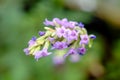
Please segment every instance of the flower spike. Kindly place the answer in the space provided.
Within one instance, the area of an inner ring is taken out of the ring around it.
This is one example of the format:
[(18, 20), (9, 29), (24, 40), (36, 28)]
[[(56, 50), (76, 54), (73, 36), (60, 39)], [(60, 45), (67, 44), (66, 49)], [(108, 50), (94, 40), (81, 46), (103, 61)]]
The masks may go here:
[[(85, 54), (86, 54), (87, 48), (86, 50), (86, 46), (87, 46), (91, 47), (94, 39), (96, 38), (96, 36), (92, 34), (90, 35), (87, 34), (87, 30), (85, 28), (83, 23), (81, 22), (79, 23), (74, 21), (70, 21), (66, 18), (61, 19), (57, 18), (55, 18), (51, 21), (50, 21), (46, 19), (45, 18), (45, 22), (43, 22), (45, 26), (45, 27), (44, 27), (46, 31), (39, 31), (39, 36), (38, 38), (34, 37), (33, 36), (31, 40), (29, 40), (28, 45), (29, 46), (22, 51), (24, 51), (26, 55), (33, 55), (36, 60), (38, 61), (40, 58), (45, 57), (53, 53), (49, 52), (50, 48), (52, 50), (56, 50), (61, 51), (68, 50), (67, 53), (63, 53), (63, 52), (56, 53), (56, 54), (53, 58), (53, 63), (56, 64), (62, 64), (64, 63), (66, 58), (69, 56), (70, 56), (70, 61), (75, 62), (79, 61), (80, 57)], [(49, 26), (52, 26), (52, 28), (50, 27)], [(49, 47), (51, 46), (52, 48)], [(48, 27), (46, 27), (47, 25)]]

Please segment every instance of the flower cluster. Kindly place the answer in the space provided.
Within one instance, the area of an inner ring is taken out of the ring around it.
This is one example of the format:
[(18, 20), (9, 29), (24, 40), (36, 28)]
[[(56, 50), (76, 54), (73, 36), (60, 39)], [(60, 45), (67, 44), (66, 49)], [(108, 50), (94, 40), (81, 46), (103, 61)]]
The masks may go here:
[(36, 60), (38, 61), (39, 58), (45, 57), (53, 53), (49, 52), (48, 51), (49, 47), (52, 50), (59, 50), (59, 51), (63, 50), (67, 50), (67, 52), (66, 53), (60, 52), (61, 53), (56, 53), (54, 57), (53, 58), (53, 62), (56, 64), (60, 64), (64, 63), (65, 59), (69, 56), (70, 56), (70, 60), (73, 62), (77, 62), (79, 60), (80, 56), (85, 54), (86, 52), (86, 46), (87, 44), (90, 48), (92, 46), (92, 42), (96, 37), (96, 36), (92, 34), (90, 35), (88, 35), (86, 29), (84, 28), (84, 24), (73, 21), (69, 21), (65, 18), (61, 20), (59, 18), (55, 18), (51, 21), (50, 21), (46, 19), (45, 20), (44, 25), (49, 27), (45, 27), (46, 31), (47, 32), (43, 31), (40, 31), (39, 34), (40, 37), (39, 38), (33, 37), (32, 38), (28, 43), (28, 48), (25, 48), (24, 51), (26, 54), (27, 55), (33, 55)]

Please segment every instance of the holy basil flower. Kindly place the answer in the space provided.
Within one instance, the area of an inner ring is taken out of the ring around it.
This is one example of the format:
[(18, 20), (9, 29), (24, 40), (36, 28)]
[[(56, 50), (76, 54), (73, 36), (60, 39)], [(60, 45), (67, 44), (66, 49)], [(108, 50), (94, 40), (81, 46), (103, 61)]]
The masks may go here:
[[(63, 64), (65, 60), (69, 55), (70, 57), (70, 61), (75, 62), (79, 61), (81, 55), (84, 55), (86, 52), (86, 46), (88, 45), (90, 48), (92, 45), (93, 40), (97, 37), (96, 36), (92, 34), (93, 35), (88, 35), (83, 23), (81, 22), (79, 23), (75, 21), (70, 21), (66, 18), (61, 19), (57, 18), (55, 18), (51, 21), (50, 21), (47, 19), (45, 19), (45, 22), (43, 22), (45, 26), (49, 26), (44, 28), (46, 29), (45, 30), (47, 31), (39, 31), (39, 35), (40, 35), (38, 38), (34, 37), (33, 36), (31, 40), (29, 40), (28, 45), (28, 47), (24, 49), (25, 54), (28, 55), (33, 55), (36, 60), (38, 61), (39, 58), (45, 57), (53, 53), (49, 52), (50, 48), (52, 50), (65, 50), (65, 49), (69, 51), (66, 53), (58, 53), (60, 54), (56, 53), (56, 54), (53, 58), (54, 65), (55, 64)], [(52, 26), (52, 28), (48, 27), (51, 26)]]

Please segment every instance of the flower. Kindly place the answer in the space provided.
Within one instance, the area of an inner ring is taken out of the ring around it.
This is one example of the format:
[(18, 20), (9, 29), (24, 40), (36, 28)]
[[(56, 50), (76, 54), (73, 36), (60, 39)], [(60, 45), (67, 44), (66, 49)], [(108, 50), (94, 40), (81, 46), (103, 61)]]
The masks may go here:
[(54, 38), (50, 37), (48, 39), (53, 45), (53, 42), (56, 40)]
[(75, 49), (74, 48), (70, 48), (68, 52), (64, 55), (64, 59), (65, 58), (70, 55), (73, 55), (77, 53)]
[(63, 18), (59, 24), (64, 27), (67, 28), (68, 28), (70, 24), (67, 19), (68, 18)]
[(36, 39), (37, 39), (34, 35), (31, 40), (36, 41)]
[(43, 21), (44, 25), (49, 26), (54, 26), (54, 23), (53, 22), (46, 19), (45, 18), (45, 22), (44, 23)]
[(58, 41), (53, 44), (53, 48), (51, 49), (56, 49), (60, 50), (64, 49), (68, 47), (66, 42), (60, 42)]
[(36, 51), (35, 54), (35, 59), (38, 61), (39, 58), (47, 56), (51, 54), (51, 52), (47, 52), (47, 51), (46, 47), (45, 49), (43, 49), (40, 51)]
[(87, 34), (83, 35), (80, 35), (81, 41), (80, 40), (80, 45), (83, 44), (88, 44), (89, 40), (89, 38)]
[(63, 18), (61, 21), (61, 26), (66, 26), (66, 25), (68, 22), (67, 18)]
[(24, 51), (26, 55), (29, 55), (29, 50), (30, 49), (26, 48), (22, 51)]
[(58, 23), (56, 24), (61, 24), (61, 20), (58, 18), (54, 18), (53, 21), (54, 22)]
[[(69, 58), (71, 62), (76, 62), (80, 60), (81, 55), (84, 55), (86, 52), (86, 46), (88, 46), (90, 48), (92, 45), (93, 41), (96, 37), (96, 36), (92, 34), (88, 36), (87, 31), (84, 27), (84, 24), (81, 22), (79, 23), (75, 21), (68, 21), (68, 19), (66, 18), (61, 19), (57, 18), (53, 18), (50, 22), (47, 18), (43, 23), (44, 23), (46, 27), (45, 28), (46, 31), (39, 31), (39, 35), (40, 35), (37, 39), (35, 36), (30, 39), (28, 43), (28, 47), (23, 50), (24, 51), (26, 55), (28, 55), (32, 54), (37, 61), (41, 58), (49, 55), (53, 53), (49, 52), (48, 53), (48, 48), (49, 50), (50, 46), (52, 47), (51, 50), (55, 50), (60, 52), (56, 52), (54, 58), (53, 56), (53, 61), (55, 65), (63, 64), (64, 63), (66, 58), (69, 56), (70, 56)], [(53, 26), (52, 28), (47, 26)], [(65, 51), (68, 50), (68, 52)]]
[(62, 21), (62, 22), (66, 23), (64, 22), (68, 22), (67, 18), (63, 18)]
[(61, 20), (61, 23), (59, 20), (59, 23), (60, 25), (65, 27), (66, 28), (72, 28), (73, 29), (77, 23), (78, 22), (72, 21), (68, 21), (67, 18), (65, 18)]
[(90, 35), (90, 37), (89, 35), (90, 39), (95, 39), (97, 37), (94, 35)]
[(66, 37), (69, 43), (70, 42), (73, 40), (77, 40), (78, 38), (78, 32), (75, 30), (69, 30), (68, 32), (68, 36)]
[(39, 31), (39, 35), (42, 36), (46, 33), (43, 31)]
[(29, 43), (29, 47), (35, 45), (36, 43), (36, 37), (34, 35), (30, 41), (29, 39), (28, 45)]
[(86, 48), (82, 47), (83, 48), (78, 48), (77, 50), (78, 54), (83, 55), (86, 53)]
[(66, 35), (66, 30), (68, 30), (64, 28), (66, 27), (62, 27), (60, 28), (56, 28), (56, 33), (59, 38), (67, 36)]
[(70, 48), (68, 52), (64, 55), (64, 59), (65, 58), (68, 56), (70, 56), (70, 61), (73, 62), (78, 62), (80, 58), (79, 54), (78, 53), (75, 48)]
[(70, 21), (69, 24), (69, 28), (72, 28), (73, 29), (78, 23), (74, 21)]
[(81, 28), (84, 28), (84, 24), (81, 22), (77, 25)]

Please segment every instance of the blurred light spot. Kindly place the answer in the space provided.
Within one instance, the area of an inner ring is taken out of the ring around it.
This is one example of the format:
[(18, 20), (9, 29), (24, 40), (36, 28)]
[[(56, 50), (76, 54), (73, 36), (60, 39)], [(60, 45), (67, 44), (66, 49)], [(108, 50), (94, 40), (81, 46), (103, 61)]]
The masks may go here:
[(80, 7), (82, 10), (90, 12), (95, 10), (97, 7), (97, 1), (95, 0), (77, 0), (80, 2), (78, 2)]
[(97, 6), (97, 0), (65, 0), (68, 5), (72, 7), (76, 6), (78, 10), (79, 8), (81, 10), (82, 9), (84, 11), (91, 12), (96, 10)]

